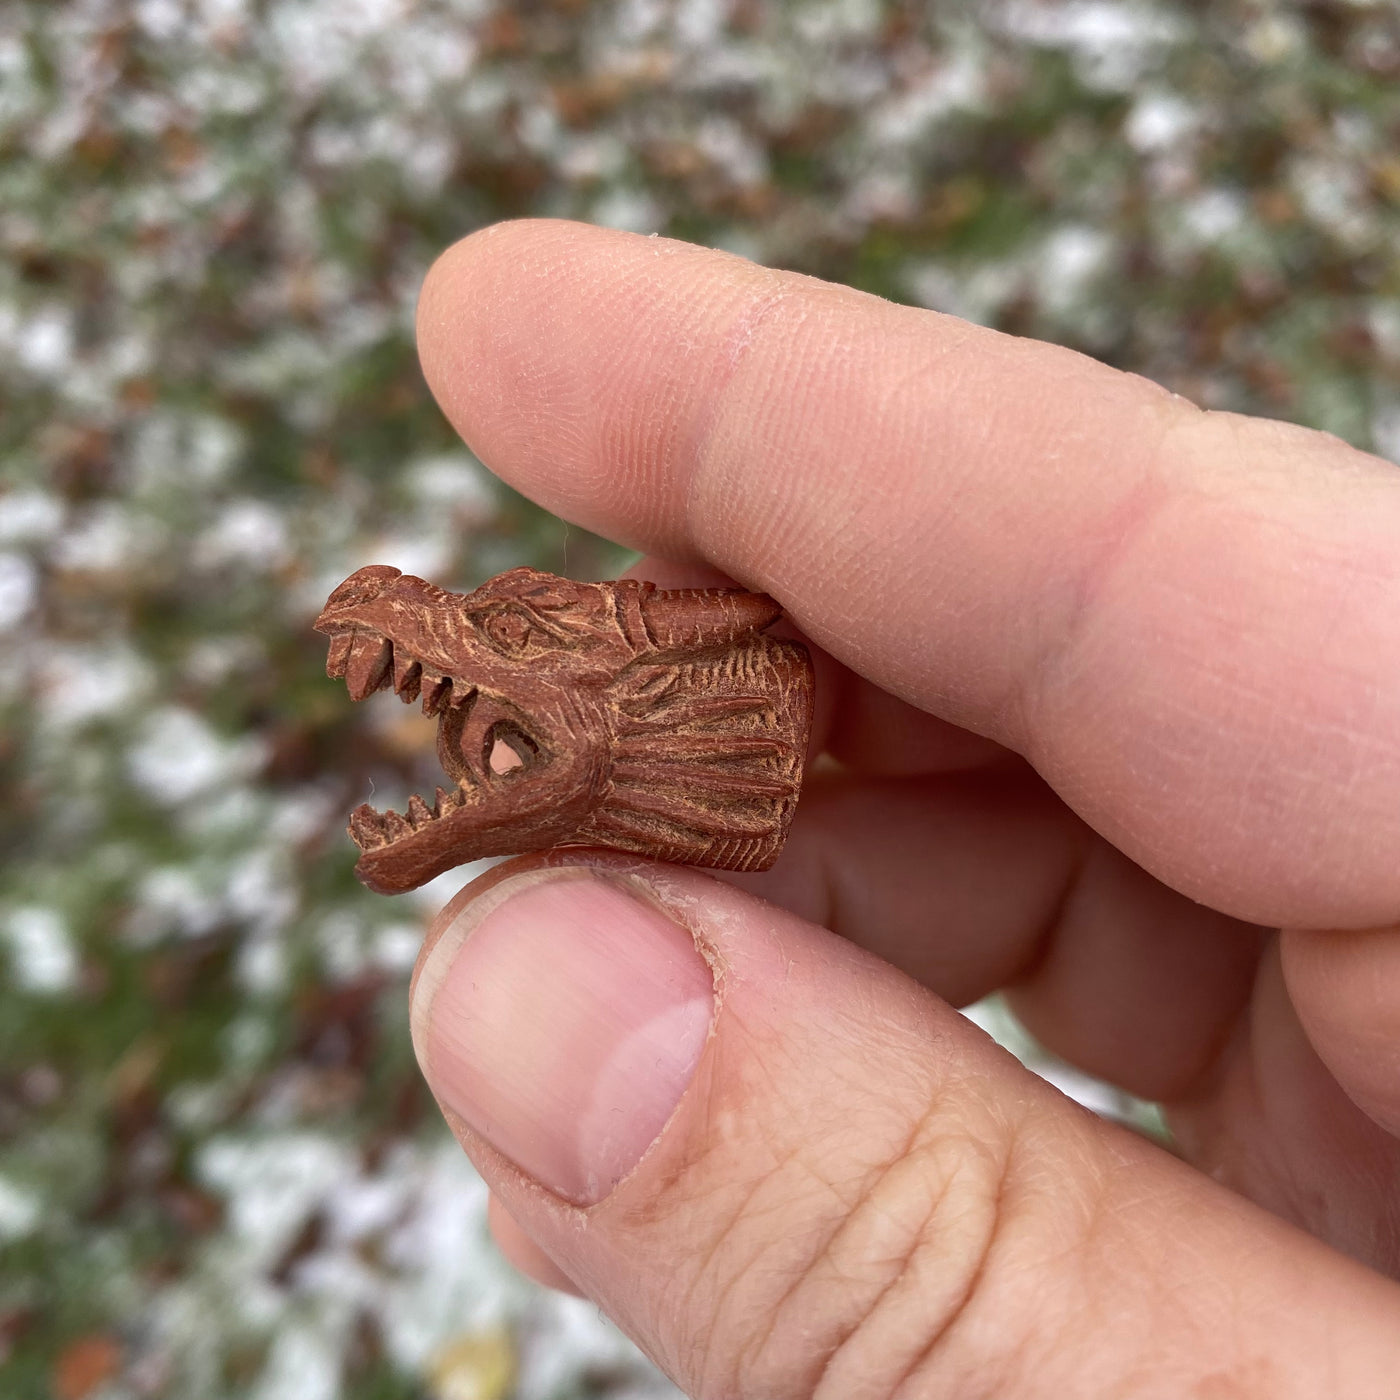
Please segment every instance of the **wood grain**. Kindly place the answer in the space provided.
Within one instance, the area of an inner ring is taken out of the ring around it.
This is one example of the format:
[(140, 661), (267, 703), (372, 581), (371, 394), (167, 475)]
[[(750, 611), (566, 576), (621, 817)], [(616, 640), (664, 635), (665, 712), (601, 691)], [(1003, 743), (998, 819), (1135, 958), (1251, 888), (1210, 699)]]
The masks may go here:
[(568, 845), (603, 846), (679, 863), (731, 870), (768, 869), (783, 845), (799, 794), (813, 706), (813, 672), (806, 646), (763, 634), (782, 612), (772, 598), (738, 589), (662, 590), (635, 580), (583, 584), (524, 567), (502, 574), (469, 594), (452, 593), (385, 565), (361, 568), (334, 591), (314, 626), (330, 638), (327, 675), (343, 679), (354, 701), (389, 687), (439, 720), (438, 756), (450, 783), (431, 802), (414, 795), (405, 814), (360, 805), (351, 815), (349, 831), (362, 853), (355, 871), (364, 883), (380, 893), (403, 893), (468, 860)]

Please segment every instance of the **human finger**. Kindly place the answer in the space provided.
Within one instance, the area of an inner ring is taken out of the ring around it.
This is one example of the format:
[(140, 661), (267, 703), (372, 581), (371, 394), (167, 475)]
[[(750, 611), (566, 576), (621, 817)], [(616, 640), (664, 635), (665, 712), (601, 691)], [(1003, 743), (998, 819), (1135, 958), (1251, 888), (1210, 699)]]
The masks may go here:
[(1255, 923), (1356, 927), (1392, 922), (1400, 908), (1400, 686), (1400, 472), (1333, 439), (1284, 425), (1202, 413), (1148, 383), (1074, 354), (682, 244), (547, 221), (495, 226), (464, 240), (440, 260), (423, 291), (419, 327), (425, 373), (448, 414), (488, 465), (543, 504), (612, 538), (711, 563), (778, 598), (805, 631), (846, 665), (910, 702), (1022, 752), (1097, 830), (1174, 888)]
[[(1164, 886), (1097, 837), (1009, 752), (910, 707), (817, 651), (819, 704), (814, 749), (856, 758), (856, 772), (818, 767), (809, 774), (787, 846), (774, 869), (760, 874), (723, 877), (867, 947), (958, 1007), (1006, 986), (1013, 1006), (1044, 1046), (1067, 1061), (1146, 1099), (1177, 1099), (1194, 1091), (1211, 1070), (1249, 996), (1263, 935)], [(665, 587), (723, 586), (733, 582), (715, 571), (648, 557), (627, 572)], [(981, 753), (957, 744), (957, 734), (984, 748)]]
[(1031, 774), (993, 769), (895, 779), (824, 771), (810, 775), (786, 848), (770, 872), (724, 878), (859, 943), (959, 1007), (1004, 987), (1020, 1019), (1048, 1051), (1143, 1098), (1163, 1101), (1195, 1092), (1211, 1071), (1249, 997), (1264, 933), (1195, 902), (1161, 884), (1092, 832)]
[(1364, 1111), (1318, 1052), (1291, 993), (1277, 936), (1262, 951), (1246, 1015), (1240, 1018), (1205, 1091), (1166, 1107), (1175, 1148), (1203, 1172), (1390, 1277), (1400, 1277), (1400, 1201), (1395, 1188), (1400, 1176), (1400, 1140)]
[(500, 868), (462, 893), (439, 922), (416, 971), (411, 1015), (416, 1052), (450, 1123), (509, 1212), (559, 1266), (696, 1398), (959, 1395), (1040, 1397), (1230, 1393), (1248, 1400), (1386, 1396), (1400, 1359), (1400, 1289), (1213, 1183), (1140, 1138), (1095, 1119), (1030, 1074), (951, 1009), (895, 970), (826, 931), (696, 872), (615, 858), (561, 854)]
[(488, 1207), (488, 1223), (497, 1246), (505, 1257), (516, 1269), (544, 1287), (581, 1296), (578, 1288), (533, 1239), (523, 1230), (497, 1196), (491, 1195)]
[[(1041, 1043), (1063, 1059), (1143, 1097), (1163, 1102), (1180, 1152), (1213, 1177), (1370, 1265), (1393, 1272), (1397, 1253), (1392, 1184), (1399, 1145), (1376, 1124), (1394, 1124), (1396, 1021), (1375, 956), (1394, 948), (1394, 936), (1295, 933), (1284, 936), (1295, 994), (1260, 959), (1270, 932), (1239, 924), (1168, 889), (1085, 829), (1043, 786), (985, 766), (948, 774), (935, 762), (936, 781), (880, 781), (822, 770), (812, 775), (785, 853), (769, 873), (726, 877), (866, 946), (957, 1005), (1005, 983), (1008, 1002)], [(842, 697), (825, 708), (826, 735), (846, 729), (895, 761), (916, 763), (924, 746), (900, 738), (881, 746), (888, 729), (852, 712), (852, 696), (883, 692), (826, 659), (822, 680)], [(644, 559), (637, 570), (667, 587), (732, 583), (714, 572)], [(1319, 1058), (1295, 1012), (1296, 999), (1331, 1065)]]
[(1400, 1136), (1400, 925), (1368, 930), (1338, 931), (1289, 930), (1282, 936), (1281, 951), (1288, 994), (1316, 1051), (1348, 1096), (1377, 1124)]
[[(941, 719), (902, 700), (855, 673), (796, 631), (787, 619), (781, 619), (773, 634), (795, 637), (809, 645), (816, 676), (816, 700), (810, 751), (813, 756), (828, 754), (846, 766), (866, 773), (905, 776), (1021, 761), (1008, 750), (986, 738)], [(663, 588), (736, 587), (734, 580), (713, 567), (647, 556), (626, 570), (624, 576), (644, 579)]]

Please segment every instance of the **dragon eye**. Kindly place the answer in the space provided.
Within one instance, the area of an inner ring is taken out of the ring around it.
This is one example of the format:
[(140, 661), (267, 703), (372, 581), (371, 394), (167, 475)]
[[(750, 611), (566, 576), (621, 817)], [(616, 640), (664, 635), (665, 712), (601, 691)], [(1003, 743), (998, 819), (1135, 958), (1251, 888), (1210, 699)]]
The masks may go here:
[(487, 637), (502, 650), (509, 652), (519, 652), (530, 642), (533, 629), (530, 619), (518, 611), (510, 610), (493, 613), (480, 624)]

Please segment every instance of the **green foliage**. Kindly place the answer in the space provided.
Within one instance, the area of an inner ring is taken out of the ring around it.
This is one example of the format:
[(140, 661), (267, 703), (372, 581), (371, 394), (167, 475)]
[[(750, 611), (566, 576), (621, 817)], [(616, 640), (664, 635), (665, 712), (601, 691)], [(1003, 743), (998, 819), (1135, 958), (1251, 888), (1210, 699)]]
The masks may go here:
[(434, 1352), (458, 1330), (510, 1322), (525, 1360), (521, 1396), (664, 1393), (616, 1340), (561, 1343), (563, 1311), (511, 1281), (481, 1239), (479, 1184), (458, 1163), (414, 1070), (402, 1007), (422, 906), (393, 906), (358, 889), (341, 822), (372, 785), (398, 793), (432, 780), (431, 729), (386, 706), (351, 709), (322, 675), (323, 648), (307, 627), (329, 587), (361, 563), (380, 560), (465, 586), (521, 561), (606, 576), (621, 556), (496, 487), (431, 404), (415, 365), (411, 315), (420, 278), (441, 248), (489, 220), (547, 213), (669, 233), (1083, 349), (1212, 406), (1293, 418), (1400, 455), (1400, 33), (1390, 4), (1031, 0), (966, 7), (851, 0), (487, 4), (485, 0), (15, 0), (0, 16), (0, 500), (0, 961), (0, 1389), (13, 1395), (395, 1397), (425, 1395)]

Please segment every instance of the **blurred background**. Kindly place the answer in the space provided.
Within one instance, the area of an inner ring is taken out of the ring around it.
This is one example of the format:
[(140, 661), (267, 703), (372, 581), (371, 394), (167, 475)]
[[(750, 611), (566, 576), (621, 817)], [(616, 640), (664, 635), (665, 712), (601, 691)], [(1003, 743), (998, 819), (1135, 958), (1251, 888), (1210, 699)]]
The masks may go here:
[[(825, 0), (5, 0), (0, 9), (0, 1392), (7, 1397), (526, 1400), (675, 1395), (587, 1304), (538, 1294), (497, 1259), (484, 1232), (484, 1191), (433, 1111), (408, 1047), (405, 989), (425, 914), (463, 882), (459, 871), (418, 896), (386, 901), (357, 887), (344, 817), (374, 787), (389, 806), (436, 779), (432, 725), (392, 701), (352, 708), (308, 625), (331, 586), (364, 562), (386, 562), (460, 588), (520, 562), (600, 578), (626, 562), (617, 550), (511, 497), (453, 437), (422, 386), (410, 332), (418, 284), (441, 248), (490, 220), (542, 213), (682, 237), (1087, 351), (1207, 404), (1303, 421), (1400, 460), (1400, 19), (1393, 1), (984, 0), (977, 6)], [(1150, 1125), (1152, 1113), (1043, 1059), (993, 1003), (973, 1013), (1094, 1107)]]

